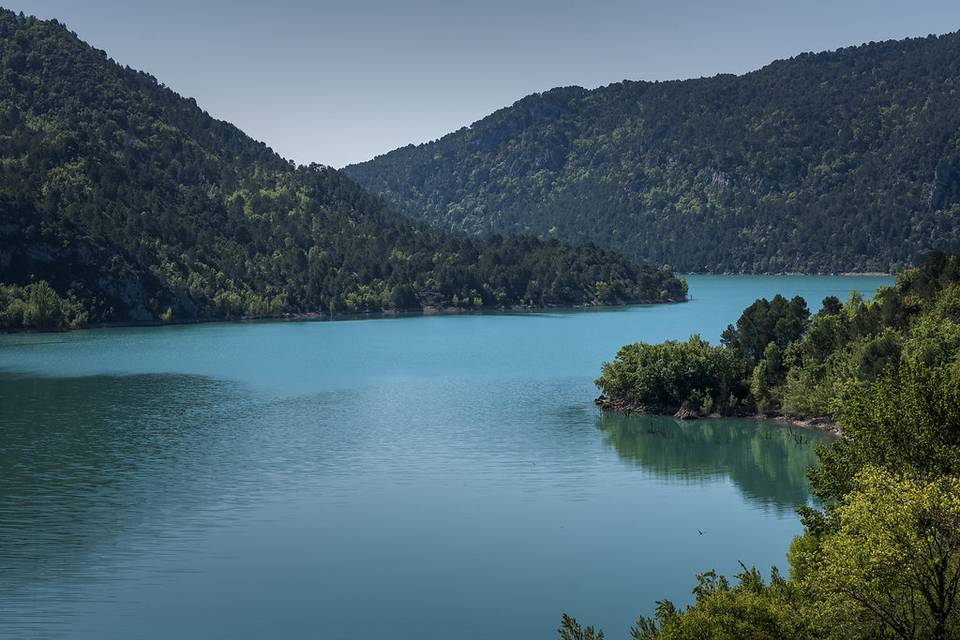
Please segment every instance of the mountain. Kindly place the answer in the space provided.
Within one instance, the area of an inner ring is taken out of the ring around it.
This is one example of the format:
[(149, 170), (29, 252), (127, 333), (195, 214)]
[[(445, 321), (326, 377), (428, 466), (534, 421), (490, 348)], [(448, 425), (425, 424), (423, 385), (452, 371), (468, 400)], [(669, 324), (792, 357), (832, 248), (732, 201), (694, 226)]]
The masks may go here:
[(527, 233), (579, 242), (590, 241), (637, 258), (691, 272), (805, 272), (886, 271), (917, 262), (933, 248), (960, 249), (960, 33), (872, 44), (780, 60), (752, 73), (668, 82), (621, 82), (593, 90), (567, 86), (531, 96), (429, 144), (405, 147), (343, 170), (367, 189), (382, 196), (394, 210), (437, 227), (482, 235)]
[(59, 326), (66, 323), (169, 320), (311, 312), (352, 312), (448, 306), (568, 305), (677, 300), (685, 297), (685, 285), (666, 271), (640, 265), (604, 250), (526, 238), (481, 240), (435, 232), (395, 214), (342, 173), (319, 165), (297, 167), (228, 123), (217, 120), (149, 75), (118, 65), (59, 24), (0, 10), (0, 327)]

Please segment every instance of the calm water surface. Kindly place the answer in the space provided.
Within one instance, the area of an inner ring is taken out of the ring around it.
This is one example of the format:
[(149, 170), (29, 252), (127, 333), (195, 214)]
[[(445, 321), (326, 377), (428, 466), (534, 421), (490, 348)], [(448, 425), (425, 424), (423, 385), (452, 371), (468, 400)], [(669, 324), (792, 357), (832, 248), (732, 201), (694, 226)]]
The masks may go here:
[(598, 367), (626, 342), (685, 338), (695, 331), (712, 340), (757, 296), (802, 294), (815, 308), (825, 295), (871, 292), (890, 278), (690, 277), (692, 303), (572, 313), (479, 315), (306, 323), (219, 324), (0, 337), (0, 638), (552, 638), (562, 610), (605, 628), (611, 638), (625, 637), (631, 622), (663, 596), (687, 603), (695, 573), (711, 568), (732, 574), (739, 563), (782, 566), (790, 537), (801, 529), (793, 509), (809, 500), (804, 474), (820, 435), (767, 423), (731, 420), (678, 423), (670, 419), (601, 417), (591, 404)]

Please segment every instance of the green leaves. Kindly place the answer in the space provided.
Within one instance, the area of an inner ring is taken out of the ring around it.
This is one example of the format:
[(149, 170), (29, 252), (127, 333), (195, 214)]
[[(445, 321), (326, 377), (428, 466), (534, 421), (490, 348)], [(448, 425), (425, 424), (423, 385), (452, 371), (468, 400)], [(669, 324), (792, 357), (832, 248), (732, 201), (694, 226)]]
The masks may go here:
[[(395, 214), (339, 171), (318, 165), (296, 167), (228, 123), (218, 121), (149, 76), (113, 63), (57, 23), (27, 18), (0, 9), (0, 138), (0, 252), (4, 265), (3, 282), (23, 286), (42, 279), (61, 297), (72, 291), (91, 322), (152, 321), (168, 317), (180, 320), (307, 313), (359, 313), (444, 307), (564, 306), (685, 300), (686, 286), (671, 275), (592, 246), (574, 247), (556, 240), (477, 238), (433, 232)], [(53, 309), (25, 319), (21, 302), (8, 309), (0, 307), (8, 326), (62, 326)]]
[(868, 466), (879, 466), (891, 472), (929, 477), (944, 474), (960, 474), (960, 379), (949, 369), (907, 365), (896, 371), (890, 370), (869, 387), (850, 381), (843, 386), (835, 402), (834, 411), (844, 433), (844, 440), (820, 453), (821, 465), (811, 475), (815, 491), (823, 499), (840, 500), (852, 489), (856, 475)]
[(604, 634), (602, 630), (596, 630), (591, 626), (583, 627), (573, 618), (564, 613), (561, 620), (561, 625), (558, 631), (560, 640), (604, 640)]
[(896, 265), (912, 265), (934, 247), (960, 248), (960, 93), (955, 88), (960, 72), (960, 34), (878, 43), (775, 62), (753, 73), (663, 83), (621, 82), (589, 91), (569, 88), (531, 95), (463, 129), (426, 145), (411, 145), (344, 170), (403, 214), (443, 229), (476, 233), (533, 234), (579, 242), (587, 241), (686, 272), (804, 272), (893, 271)]
[(739, 351), (747, 357), (751, 364), (755, 364), (762, 356), (770, 343), (774, 343), (782, 350), (803, 335), (810, 314), (805, 300), (798, 296), (789, 301), (778, 293), (772, 300), (759, 299), (744, 311), (735, 326), (728, 327), (723, 334), (723, 343), (727, 346)]
[(698, 576), (694, 589), (695, 605), (681, 610), (668, 601), (658, 601), (654, 618), (641, 618), (630, 632), (633, 640), (740, 640), (747, 638), (758, 640), (804, 640), (818, 637), (805, 610), (806, 604), (797, 589), (773, 570), (769, 581), (765, 581), (757, 570), (744, 567), (734, 584), (710, 570)]
[(832, 526), (816, 540), (816, 545), (793, 555), (802, 568), (803, 585), (814, 598), (822, 599), (826, 611), (860, 628), (860, 637), (868, 636), (871, 631), (892, 633), (899, 638), (953, 638), (960, 632), (960, 612), (958, 608), (958, 585), (960, 581), (960, 477), (953, 475), (934, 475), (928, 480), (890, 472), (880, 467), (868, 466), (859, 471), (853, 480), (851, 490), (831, 514)]
[(24, 287), (0, 285), (0, 330), (26, 328), (45, 330), (54, 330), (80, 327), (86, 324), (87, 317), (80, 304), (72, 296), (66, 299), (60, 297), (46, 281), (28, 284)]
[(682, 406), (698, 411), (703, 407), (717, 408), (721, 413), (730, 409), (730, 396), (741, 397), (746, 392), (742, 385), (745, 369), (744, 360), (735, 351), (722, 347), (714, 347), (695, 334), (686, 342), (671, 341), (659, 344), (636, 343), (621, 348), (613, 362), (604, 364), (600, 377), (595, 381), (604, 394), (614, 401), (632, 405), (634, 409), (662, 413), (673, 413)]

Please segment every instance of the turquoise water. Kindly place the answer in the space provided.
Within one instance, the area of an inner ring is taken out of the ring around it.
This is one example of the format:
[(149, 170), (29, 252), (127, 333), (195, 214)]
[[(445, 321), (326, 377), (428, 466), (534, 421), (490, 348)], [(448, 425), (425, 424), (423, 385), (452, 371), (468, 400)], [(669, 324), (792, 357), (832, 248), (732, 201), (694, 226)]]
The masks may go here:
[(695, 573), (711, 568), (732, 574), (739, 563), (782, 566), (789, 539), (801, 529), (792, 509), (810, 500), (803, 472), (821, 435), (756, 421), (704, 421), (680, 424), (671, 419), (600, 416), (592, 405), (598, 366), (626, 342), (685, 338), (694, 331), (713, 341), (757, 296), (800, 294), (815, 306), (824, 295), (873, 290), (889, 278), (690, 276), (692, 301), (686, 304), (538, 314), (496, 314), (304, 323), (217, 324), (0, 337), (0, 638), (552, 638), (563, 610), (605, 628), (610, 638), (625, 637), (631, 622), (664, 596), (687, 603)]

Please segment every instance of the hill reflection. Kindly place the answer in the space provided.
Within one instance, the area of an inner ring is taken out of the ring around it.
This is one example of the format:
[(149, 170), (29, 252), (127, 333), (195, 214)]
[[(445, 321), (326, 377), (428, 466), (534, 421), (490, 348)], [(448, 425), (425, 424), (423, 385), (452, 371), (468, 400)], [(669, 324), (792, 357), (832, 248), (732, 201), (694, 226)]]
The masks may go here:
[(783, 512), (807, 503), (811, 496), (805, 470), (816, 463), (815, 444), (830, 439), (827, 435), (817, 431), (793, 428), (779, 423), (733, 419), (686, 421), (657, 416), (628, 416), (605, 412), (598, 420), (597, 426), (605, 435), (606, 442), (616, 450), (620, 457), (661, 478), (693, 483), (709, 482), (728, 477), (751, 503)]

